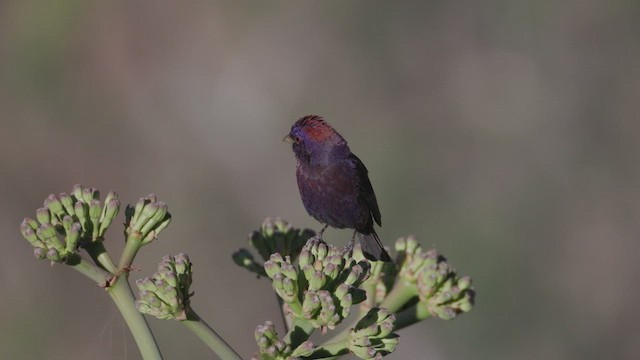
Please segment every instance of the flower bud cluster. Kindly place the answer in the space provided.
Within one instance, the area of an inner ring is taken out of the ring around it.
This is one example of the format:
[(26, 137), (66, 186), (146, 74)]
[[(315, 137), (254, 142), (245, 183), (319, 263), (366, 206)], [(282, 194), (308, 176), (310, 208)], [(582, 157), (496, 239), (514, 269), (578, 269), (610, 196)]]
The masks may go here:
[(51, 194), (44, 202), (44, 206), (36, 211), (37, 221), (26, 217), (21, 224), (20, 229), (22, 234), (34, 248), (34, 255), (41, 259), (47, 258), (53, 262), (65, 262), (69, 256), (77, 251), (78, 245), (103, 238), (106, 231), (119, 211), (120, 204), (116, 192), (109, 192), (102, 205), (99, 193), (96, 189), (75, 185), (71, 194), (62, 193), (58, 196)]
[(373, 308), (366, 314), (350, 332), (349, 338), (347, 342), (347, 348), (355, 355), (362, 359), (380, 359), (384, 356), (394, 351), (398, 343), (398, 336), (393, 331), (396, 317), (383, 308)]
[(263, 222), (259, 231), (253, 231), (249, 236), (249, 241), (253, 247), (255, 247), (264, 260), (269, 260), (270, 256), (275, 253), (279, 253), (283, 256), (290, 256), (291, 260), (295, 260), (308, 239), (314, 235), (313, 231), (308, 229), (302, 230), (295, 228), (286, 221), (280, 218), (266, 218)]
[(268, 321), (263, 325), (259, 325), (255, 331), (255, 338), (259, 348), (259, 352), (252, 357), (252, 360), (296, 360), (302, 357), (311, 355), (315, 349), (314, 343), (309, 340), (305, 341), (294, 349), (291, 348), (291, 344), (284, 340), (278, 338), (273, 322)]
[(278, 253), (272, 255), (269, 261), (265, 262), (264, 268), (267, 275), (272, 281), (275, 290), (285, 303), (287, 310), (293, 317), (308, 320), (312, 326), (323, 330), (335, 328), (345, 318), (349, 316), (351, 305), (361, 303), (367, 295), (359, 288), (369, 275), (369, 263), (365, 261), (357, 262), (352, 258), (348, 257), (339, 249), (320, 240), (314, 238), (309, 240), (300, 253), (297, 266), (293, 265), (289, 256), (284, 258)]
[(190, 296), (192, 295), (189, 291), (192, 281), (192, 265), (187, 255), (182, 253), (175, 256), (164, 256), (158, 266), (158, 271), (152, 276), (137, 281), (136, 284), (139, 290), (139, 300), (136, 301), (136, 306), (141, 313), (148, 314), (160, 319), (171, 319), (184, 320), (186, 316), (186, 309), (188, 308)]
[(458, 277), (456, 270), (447, 263), (445, 258), (434, 249), (423, 252), (420, 245), (413, 236), (406, 239), (402, 238), (396, 242), (396, 249), (401, 255), (402, 259), (399, 276), (416, 287), (420, 301), (419, 306), (426, 306), (431, 315), (444, 319), (452, 319), (461, 313), (472, 310), (475, 293), (471, 286), (471, 279), (467, 277)]
[[(259, 230), (249, 234), (249, 242), (258, 252), (265, 261), (270, 259), (271, 254), (278, 253), (282, 256), (288, 256), (295, 261), (305, 243), (315, 234), (312, 230), (306, 229), (303, 230), (295, 228), (286, 221), (280, 218), (267, 218), (263, 222)], [(240, 249), (232, 255), (234, 262), (238, 265), (260, 276), (266, 276), (262, 262), (256, 262), (253, 255), (247, 249)]]
[(138, 200), (135, 206), (128, 205), (125, 211), (126, 218), (125, 227), (126, 225), (125, 234), (128, 236), (134, 236), (142, 240), (141, 244), (144, 245), (156, 239), (159, 233), (168, 226), (171, 220), (171, 215), (168, 211), (167, 205), (164, 202), (158, 201), (155, 195), (151, 194)]

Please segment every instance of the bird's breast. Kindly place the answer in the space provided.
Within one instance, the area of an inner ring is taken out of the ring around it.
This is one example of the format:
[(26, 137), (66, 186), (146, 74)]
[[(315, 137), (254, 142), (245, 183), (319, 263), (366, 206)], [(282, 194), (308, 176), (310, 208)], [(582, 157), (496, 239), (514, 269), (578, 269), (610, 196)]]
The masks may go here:
[(359, 202), (359, 189), (357, 183), (358, 179), (353, 168), (348, 162), (338, 162), (329, 166), (311, 166), (307, 164), (299, 164), (296, 171), (299, 190), (305, 208), (309, 214), (321, 222), (339, 228), (354, 228), (367, 219), (368, 214)]

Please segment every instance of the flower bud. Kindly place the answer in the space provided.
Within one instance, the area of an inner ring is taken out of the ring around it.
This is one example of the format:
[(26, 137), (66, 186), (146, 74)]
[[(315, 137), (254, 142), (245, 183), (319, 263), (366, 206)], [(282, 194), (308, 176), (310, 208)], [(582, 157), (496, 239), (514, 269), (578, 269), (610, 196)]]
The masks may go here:
[(107, 229), (113, 221), (118, 213), (120, 206), (120, 202), (116, 198), (112, 198), (112, 199), (105, 203), (101, 216), (100, 222), (99, 235), (101, 237), (103, 237)]
[(65, 214), (73, 214), (74, 212), (74, 202), (72, 196), (65, 193), (61, 193), (60, 196), (60, 200), (63, 206)]
[(91, 224), (88, 218), (88, 207), (83, 201), (79, 201), (74, 204), (74, 212), (85, 233), (89, 234), (91, 230)]
[(78, 242), (80, 238), (81, 227), (79, 223), (73, 223), (67, 233), (65, 250), (67, 253), (71, 253), (76, 251), (76, 249)]
[(34, 255), (37, 259), (42, 259), (46, 258), (47, 252), (47, 251), (45, 248), (35, 247), (33, 251)]
[(41, 242), (37, 236), (35, 231), (38, 229), (37, 223), (33, 220), (25, 217), (20, 226), (20, 230), (22, 235), (26, 239), (33, 245)]
[(83, 201), (83, 187), (81, 184), (77, 184), (73, 186), (72, 190), (72, 194), (75, 199), (75, 202), (79, 201)]
[(309, 340), (307, 340), (301, 344), (292, 352), (290, 356), (294, 358), (311, 356), (310, 355), (314, 353), (315, 347), (315, 346), (313, 342)]
[(36, 216), (38, 220), (41, 224), (47, 223), (51, 223), (51, 214), (48, 208), (46, 207), (41, 207), (43, 208), (39, 208), (36, 212)]
[(46, 257), (53, 262), (59, 262), (63, 259), (62, 258), (59, 252), (54, 248), (49, 248), (49, 249), (46, 254)]
[(61, 218), (65, 213), (62, 203), (60, 201), (55, 195), (51, 194), (47, 199), (45, 199), (44, 205), (50, 210), (52, 214), (59, 218)]

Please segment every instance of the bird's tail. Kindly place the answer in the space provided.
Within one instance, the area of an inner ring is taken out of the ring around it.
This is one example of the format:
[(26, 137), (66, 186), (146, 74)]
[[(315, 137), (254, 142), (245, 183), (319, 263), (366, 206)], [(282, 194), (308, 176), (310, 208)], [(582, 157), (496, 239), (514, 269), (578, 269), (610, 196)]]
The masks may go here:
[(372, 230), (371, 234), (365, 234), (359, 233), (359, 238), (363, 254), (368, 260), (390, 262), (391, 258), (387, 251), (384, 248), (376, 232)]

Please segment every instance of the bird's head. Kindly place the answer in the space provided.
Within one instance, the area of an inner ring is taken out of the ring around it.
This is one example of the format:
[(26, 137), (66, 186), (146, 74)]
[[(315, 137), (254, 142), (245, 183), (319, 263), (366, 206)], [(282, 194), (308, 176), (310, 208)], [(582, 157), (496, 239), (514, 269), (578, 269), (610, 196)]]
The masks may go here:
[(346, 147), (346, 142), (338, 132), (321, 117), (316, 115), (308, 115), (297, 120), (291, 128), (291, 131), (284, 137), (283, 141), (290, 142), (297, 158), (309, 160), (312, 155), (324, 157), (337, 148)]

